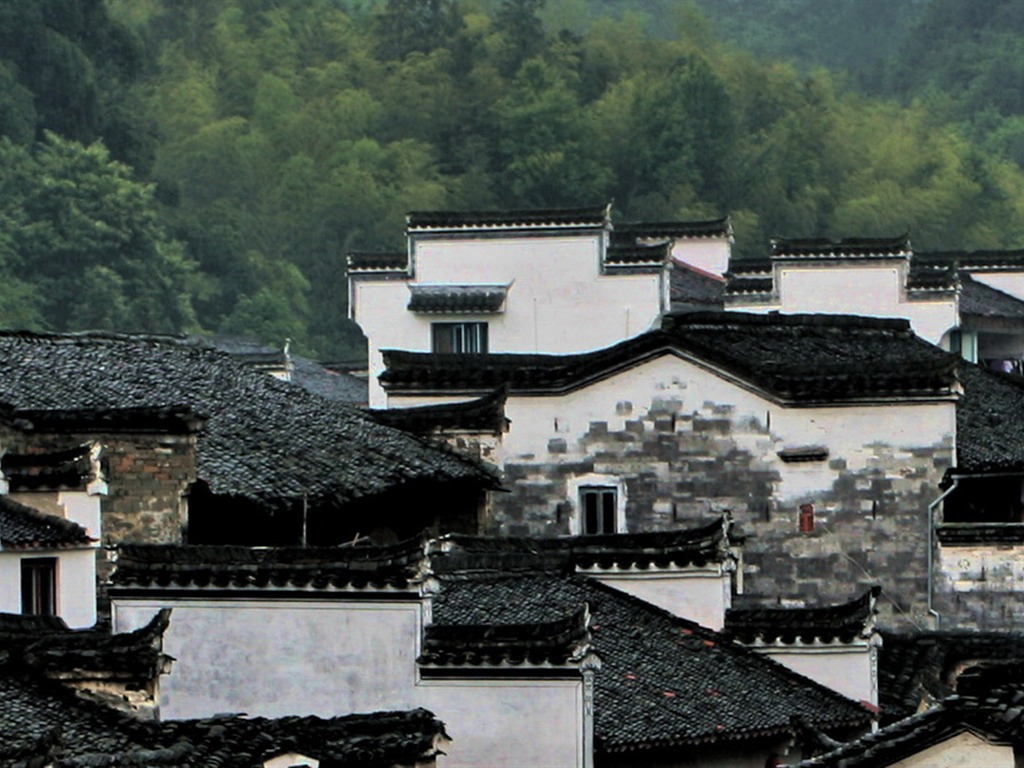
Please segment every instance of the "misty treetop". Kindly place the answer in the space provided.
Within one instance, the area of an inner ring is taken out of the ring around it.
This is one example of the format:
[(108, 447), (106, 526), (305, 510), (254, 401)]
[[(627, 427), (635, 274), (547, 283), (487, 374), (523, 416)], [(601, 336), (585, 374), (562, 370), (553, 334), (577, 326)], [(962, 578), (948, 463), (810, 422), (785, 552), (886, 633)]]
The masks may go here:
[[(882, 101), (856, 91), (859, 73), (835, 75), (815, 65), (847, 66), (854, 57), (837, 62), (759, 59), (717, 39), (709, 15), (736, 40), (743, 30), (720, 21), (731, 1), (616, 3), (593, 0), (292, 0), (0, 0), (0, 28), (12, 44), (0, 47), (0, 149), (0, 183), (15, 194), (0, 202), (0, 267), (10, 278), (0, 290), (7, 322), (55, 328), (194, 329), (253, 334), (275, 344), (288, 337), (305, 353), (345, 358), (360, 349), (359, 335), (346, 319), (345, 252), (402, 247), (404, 212), (414, 209), (572, 206), (614, 201), (617, 219), (733, 217), (737, 257), (763, 254), (769, 236), (884, 235), (909, 231), (916, 249), (1020, 247), (1024, 176), (1012, 151), (1024, 129), (1000, 112), (985, 136), (963, 121), (954, 88), (932, 79), (917, 100)], [(794, 40), (815, 38), (825, 23), (812, 0), (753, 6), (788, 23)], [(946, 0), (921, 0), (891, 18), (890, 26), (912, 36)], [(889, 38), (865, 57), (872, 66), (897, 55)], [(38, 71), (40, 45), (52, 53), (51, 70)], [(841, 18), (856, 19), (856, 3), (841, 1)], [(1000, 62), (1015, 50), (1008, 42), (993, 47)], [(888, 82), (875, 95), (896, 94)]]

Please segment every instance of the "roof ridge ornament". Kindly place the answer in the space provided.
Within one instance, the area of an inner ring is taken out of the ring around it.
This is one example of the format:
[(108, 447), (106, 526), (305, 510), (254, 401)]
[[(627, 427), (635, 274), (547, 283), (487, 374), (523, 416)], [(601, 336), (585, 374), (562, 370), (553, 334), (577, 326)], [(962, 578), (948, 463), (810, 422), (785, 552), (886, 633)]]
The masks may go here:
[(89, 462), (89, 473), (86, 485), (86, 493), (91, 496), (100, 495), (105, 496), (109, 494), (109, 487), (102, 466), (101, 460), (104, 449), (102, 445), (98, 440), (83, 444), (83, 446), (88, 446)]

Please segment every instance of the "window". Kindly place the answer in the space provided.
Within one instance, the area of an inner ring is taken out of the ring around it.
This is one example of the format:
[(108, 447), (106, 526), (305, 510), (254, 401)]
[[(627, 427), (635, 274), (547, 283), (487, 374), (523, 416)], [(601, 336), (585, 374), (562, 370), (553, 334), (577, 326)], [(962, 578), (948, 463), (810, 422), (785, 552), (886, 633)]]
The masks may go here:
[(486, 322), (457, 322), (453, 323), (432, 323), (432, 352), (437, 353), (486, 353), (488, 349), (488, 327)]
[(584, 535), (616, 533), (617, 529), (616, 523), (617, 511), (617, 489), (613, 487), (587, 486), (580, 488), (581, 531)]
[(21, 561), (22, 614), (27, 615), (54, 616), (57, 612), (56, 588), (57, 584), (57, 558), (26, 558)]

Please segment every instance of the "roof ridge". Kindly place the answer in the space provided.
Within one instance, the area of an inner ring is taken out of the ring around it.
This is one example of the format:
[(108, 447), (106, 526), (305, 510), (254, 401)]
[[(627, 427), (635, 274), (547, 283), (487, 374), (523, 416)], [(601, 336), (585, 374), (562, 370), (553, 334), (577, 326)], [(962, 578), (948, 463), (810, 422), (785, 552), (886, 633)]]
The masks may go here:
[(601, 591), (619, 600), (623, 600), (643, 609), (666, 618), (675, 624), (692, 630), (703, 638), (720, 644), (731, 651), (746, 657), (769, 663), (774, 666), (776, 671), (802, 684), (810, 686), (834, 698), (861, 705), (867, 711), (871, 710), (862, 702), (858, 702), (817, 681), (805, 676), (781, 663), (738, 642), (724, 632), (717, 631), (673, 613), (666, 609), (648, 602), (636, 596), (583, 574), (574, 574), (565, 578), (578, 582), (584, 581), (587, 586)]
[[(5, 495), (0, 495), (0, 516), (8, 514), (21, 518), (31, 526), (53, 530), (61, 540), (49, 542), (54, 547), (64, 547), (79, 544), (87, 544), (97, 541), (88, 535), (87, 529), (72, 520), (51, 515), (16, 501)], [(6, 531), (7, 526), (0, 526), (0, 547), (7, 546), (17, 548), (27, 545), (31, 546), (37, 543), (38, 539), (32, 541), (19, 543), (19, 534), (16, 530), (11, 539)]]
[(8, 329), (0, 328), (0, 338), (17, 338), (72, 342), (82, 340), (137, 341), (147, 341), (192, 346), (191, 340), (197, 338), (184, 333), (122, 332), (95, 330), (58, 332), (23, 329)]
[(874, 317), (841, 313), (793, 313), (771, 312), (763, 313), (731, 311), (722, 312), (704, 311), (694, 312), (668, 313), (663, 316), (662, 327), (667, 330), (675, 327), (697, 325), (727, 326), (731, 325), (744, 326), (838, 328), (852, 328), (911, 332), (910, 323), (906, 318)]

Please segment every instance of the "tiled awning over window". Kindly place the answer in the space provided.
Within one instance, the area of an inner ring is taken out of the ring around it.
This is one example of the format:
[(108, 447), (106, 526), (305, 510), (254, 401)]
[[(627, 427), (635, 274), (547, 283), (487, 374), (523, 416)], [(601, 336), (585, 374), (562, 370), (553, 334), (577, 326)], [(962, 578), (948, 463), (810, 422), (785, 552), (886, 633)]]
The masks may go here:
[(411, 296), (408, 306), (409, 311), (422, 313), (441, 314), (471, 314), (498, 313), (503, 309), (508, 287), (497, 285), (445, 285), (443, 286), (410, 286)]

